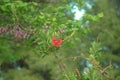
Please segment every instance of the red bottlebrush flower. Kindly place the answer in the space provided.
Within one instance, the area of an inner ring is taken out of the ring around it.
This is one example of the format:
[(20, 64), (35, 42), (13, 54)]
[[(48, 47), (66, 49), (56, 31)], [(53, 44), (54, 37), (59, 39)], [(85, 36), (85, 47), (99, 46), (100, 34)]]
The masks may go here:
[(58, 41), (55, 36), (54, 38), (53, 36), (52, 41), (53, 46), (57, 47), (62, 44), (63, 40), (62, 39), (58, 39)]

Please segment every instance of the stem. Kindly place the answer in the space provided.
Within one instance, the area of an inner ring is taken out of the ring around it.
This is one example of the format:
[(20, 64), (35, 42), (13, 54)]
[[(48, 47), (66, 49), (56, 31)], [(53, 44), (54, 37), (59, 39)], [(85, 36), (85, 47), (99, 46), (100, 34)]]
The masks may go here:
[(11, 6), (11, 10), (13, 15), (14, 23), (14, 25), (18, 25), (19, 27), (23, 29), (21, 24), (20, 23), (19, 18), (18, 18), (16, 9), (15, 4), (12, 4)]
[(54, 56), (56, 60), (61, 71), (62, 72), (63, 72), (67, 80), (71, 80), (70, 79), (66, 73), (65, 71), (65, 67), (61, 62), (59, 58), (55, 52)]
[(70, 35), (66, 37), (63, 41), (65, 41), (72, 37), (75, 33), (75, 29)]

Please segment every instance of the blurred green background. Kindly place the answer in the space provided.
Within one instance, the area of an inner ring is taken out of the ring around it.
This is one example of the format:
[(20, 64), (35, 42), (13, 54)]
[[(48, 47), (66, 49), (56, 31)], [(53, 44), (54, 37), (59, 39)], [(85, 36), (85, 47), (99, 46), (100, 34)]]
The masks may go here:
[[(87, 66), (90, 65), (87, 61), (79, 56), (83, 54), (88, 55), (92, 42), (96, 41), (96, 42), (100, 43), (101, 51), (100, 65), (104, 67), (108, 66), (111, 62), (113, 70), (112, 72), (115, 77), (119, 80), (120, 70), (120, 14), (120, 0), (16, 0), (18, 1), (12, 0), (0, 0), (0, 80), (69, 80), (69, 79), (63, 79), (63, 75), (58, 65), (63, 64), (65, 69), (65, 73), (70, 72), (74, 73), (77, 69), (82, 74)], [(62, 33), (63, 30), (63, 35), (61, 33), (60, 37), (64, 38), (68, 35), (68, 42), (63, 42), (63, 45), (58, 48), (53, 48), (50, 44), (51, 38), (57, 32)], [(69, 41), (69, 34), (71, 34), (68, 29), (74, 29), (72, 26), (78, 26), (74, 28), (78, 29), (80, 25), (80, 29)], [(19, 32), (21, 31), (25, 35), (21, 38), (17, 38), (10, 34), (16, 30)], [(59, 60), (55, 60), (54, 54), (58, 54)], [(51, 47), (46, 49), (46, 46)], [(67, 33), (64, 33), (65, 29)], [(31, 35), (33, 37), (27, 37)], [(44, 55), (46, 57), (40, 57)], [(77, 21), (76, 17), (79, 18)], [(54, 34), (51, 33), (55, 31)], [(67, 28), (64, 26), (68, 26)], [(73, 80), (77, 79), (70, 79)], [(46, 32), (46, 34), (43, 33)]]

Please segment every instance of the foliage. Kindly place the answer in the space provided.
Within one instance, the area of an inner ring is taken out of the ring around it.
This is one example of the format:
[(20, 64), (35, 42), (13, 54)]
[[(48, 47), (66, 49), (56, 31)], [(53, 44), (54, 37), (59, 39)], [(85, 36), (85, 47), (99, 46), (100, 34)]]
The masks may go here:
[[(119, 50), (120, 46), (119, 45), (120, 41), (119, 34), (120, 29), (119, 24), (120, 26), (120, 21), (118, 17), (119, 17), (119, 13), (117, 12), (120, 11), (116, 9), (117, 5), (113, 2), (115, 1), (111, 1), (111, 2), (108, 0), (99, 0), (95, 2), (93, 8), (87, 12), (89, 13), (96, 14), (96, 12), (101, 12), (101, 10), (104, 14), (104, 17), (102, 18), (100, 22), (96, 23), (90, 23), (90, 27), (92, 28), (90, 28), (92, 32), (89, 36), (93, 37), (94, 38), (98, 37), (99, 35), (99, 39), (102, 43), (104, 48), (106, 47), (107, 49), (104, 50), (107, 51), (108, 53), (108, 51), (114, 54), (120, 55), (119, 54)], [(104, 5), (104, 9), (103, 7)], [(100, 3), (102, 4), (99, 4)]]
[[(8, 1), (10, 2), (4, 3), (2, 4), (0, 8), (1, 13), (4, 13), (0, 15), (2, 16), (0, 17), (6, 17), (1, 19), (2, 26), (5, 26), (9, 23), (11, 25), (9, 29), (1, 33), (2, 37), (3, 35), (2, 33), (7, 36), (9, 36), (10, 41), (6, 38), (4, 39), (7, 39), (7, 42), (11, 42), (11, 44), (14, 44), (13, 48), (20, 47), (24, 49), (22, 50), (26, 50), (27, 47), (28, 49), (31, 48), (27, 46), (31, 46), (31, 47), (35, 46), (35, 48), (39, 50), (40, 54), (44, 55), (43, 56), (48, 54), (49, 51), (49, 53), (54, 51), (54, 47), (51, 44), (51, 40), (53, 36), (61, 37), (66, 44), (65, 45), (69, 44), (71, 39), (70, 39), (76, 32), (79, 36), (80, 33), (81, 35), (84, 30), (85, 29), (82, 29), (80, 24), (76, 21), (74, 22), (66, 16), (63, 12), (69, 8), (68, 5), (64, 5), (67, 7), (62, 7), (58, 5), (54, 5), (57, 7), (55, 8), (54, 9), (52, 5), (47, 5), (45, 8), (41, 9), (42, 6), (37, 3), (33, 2), (28, 2), (30, 3), (19, 1), (12, 2)], [(18, 44), (17, 44), (13, 42), (14, 40), (18, 42)], [(22, 42), (18, 40), (23, 40)], [(3, 50), (1, 49), (1, 51), (5, 51)], [(7, 27), (2, 27), (5, 28)], [(63, 45), (64, 47), (64, 42)], [(2, 31), (2, 29), (0, 30)], [(9, 46), (11, 46), (10, 44)], [(2, 47), (4, 47), (3, 45)], [(7, 48), (6, 46), (5, 48)], [(10, 50), (12, 50), (11, 48)], [(35, 49), (34, 51), (36, 51)], [(2, 52), (1, 54), (3, 54)], [(2, 55), (1, 57), (3, 57)], [(8, 48), (9, 50), (9, 47)]]
[[(87, 70), (85, 74), (77, 72), (83, 75), (79, 76), (73, 73), (75, 72), (69, 72), (70, 68), (74, 66), (78, 65), (74, 63), (73, 65), (68, 62), (65, 63), (71, 65), (71, 67), (66, 66), (68, 70), (67, 72), (64, 65), (64, 60), (62, 63), (62, 58), (63, 60), (73, 54), (67, 54), (67, 56), (64, 54), (59, 55), (59, 53), (63, 50), (68, 50), (76, 48), (76, 47), (81, 40), (82, 39), (78, 37), (86, 36), (86, 35), (89, 30), (88, 26), (85, 23), (88, 21), (93, 22), (97, 22), (103, 17), (103, 13), (99, 13), (95, 15), (87, 14), (84, 15), (82, 20), (81, 21), (73, 21), (73, 14), (67, 15), (66, 12), (70, 10), (70, 8), (66, 0), (64, 0), (60, 3), (59, 1), (57, 2), (61, 4), (57, 4), (51, 5), (52, 0), (49, 4), (44, 4), (36, 2), (25, 2), (20, 0), (16, 1), (8, 0), (1, 0), (0, 3), (0, 14), (0, 24), (0, 56), (0, 60), (1, 66), (4, 62), (6, 63), (10, 63), (10, 65), (15, 64), (17, 60), (24, 58), (24, 57), (27, 58), (26, 61), (29, 67), (29, 68), (22, 67), (19, 72), (17, 69), (8, 71), (2, 71), (4, 72), (2, 76), (6, 79), (13, 80), (21, 80), (25, 79), (34, 80), (42, 79), (46, 80), (45, 76), (44, 75), (45, 71), (47, 74), (47, 77), (50, 76), (49, 80), (50, 79), (55, 80), (59, 80), (64, 79), (62, 75), (59, 74), (64, 73), (65, 80), (86, 80), (93, 80), (98, 79), (96, 80), (109, 79), (113, 79), (114, 77), (108, 74), (106, 74), (106, 67), (105, 69), (100, 66), (101, 52), (100, 44), (96, 44), (95, 42), (92, 43), (92, 47), (90, 48), (89, 52), (85, 54), (81, 54), (80, 57), (90, 62), (92, 66), (93, 67), (86, 67)], [(78, 2), (81, 7), (84, 3), (84, 1), (79, 3), (79, 0), (78, 1)], [(12, 67), (9, 68), (16, 68), (17, 64)], [(60, 70), (59, 69), (55, 67), (58, 65)], [(19, 66), (24, 65), (23, 62)], [(41, 67), (43, 69), (44, 71), (41, 71)], [(48, 70), (44, 70), (45, 67)], [(55, 77), (52, 77), (51, 79), (51, 75)], [(51, 74), (48, 72), (52, 72)], [(56, 78), (56, 74), (58, 74), (57, 76)], [(75, 53), (74, 50), (73, 53)], [(13, 74), (10, 73), (13, 72)], [(111, 64), (110, 67), (111, 69)], [(12, 75), (17, 75), (15, 76)], [(100, 75), (99, 77), (97, 76)]]
[(113, 70), (111, 73), (110, 70), (112, 70), (112, 64), (110, 64), (104, 68), (100, 65), (100, 63), (99, 59), (101, 59), (101, 56), (98, 56), (103, 54), (99, 52), (102, 52), (98, 50), (102, 50), (100, 48), (100, 44), (99, 44), (95, 42), (93, 42), (91, 47), (90, 48), (89, 52), (90, 52), (88, 56), (87, 54), (88, 57), (85, 56), (87, 55), (83, 54), (80, 56), (91, 63), (88, 63), (89, 66), (85, 67), (84, 71), (82, 72), (84, 73), (76, 72), (78, 73), (69, 72), (71, 73), (67, 72), (67, 76), (65, 80), (115, 80), (115, 78), (113, 74), (112, 76)]

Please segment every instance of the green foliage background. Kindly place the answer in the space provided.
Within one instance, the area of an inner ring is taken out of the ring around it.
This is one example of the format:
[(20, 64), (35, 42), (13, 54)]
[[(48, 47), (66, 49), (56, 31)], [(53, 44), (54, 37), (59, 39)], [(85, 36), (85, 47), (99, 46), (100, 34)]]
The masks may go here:
[[(71, 3), (67, 0), (30, 0), (32, 1), (24, 0), (16, 0), (18, 1), (10, 0), (0, 0), (0, 28), (5, 27), (9, 24), (11, 25), (8, 31), (4, 32), (0, 35), (0, 64), (10, 63), (15, 62), (21, 59), (24, 59), (25, 63), (29, 66), (29, 70), (25, 67), (18, 69), (17, 70), (17, 66), (13, 68), (2, 66), (6, 68), (1, 68), (2, 73), (0, 73), (1, 78), (5, 78), (7, 80), (96, 80), (108, 80), (119, 79), (119, 67), (117, 68), (113, 65), (109, 64), (110, 62), (120, 64), (119, 54), (120, 44), (119, 32), (120, 30), (120, 21), (118, 17), (120, 16), (115, 8), (115, 2), (104, 0), (91, 1), (87, 0), (85, 1), (79, 0), (75, 1), (77, 6), (81, 7), (86, 9), (86, 13), (81, 21), (73, 21), (74, 14), (70, 13), (69, 15), (64, 13), (71, 10), (69, 3)], [(27, 38), (19, 38), (13, 36), (15, 35), (10, 32), (18, 27), (24, 32), (28, 33), (29, 37)], [(57, 38), (62, 38), (63, 42), (61, 46), (56, 48), (52, 45), (51, 41), (53, 36), (57, 36)], [(87, 2), (90, 2), (94, 4), (92, 9), (89, 9), (83, 5)], [(88, 61), (92, 63), (93, 67), (86, 67), (86, 62), (79, 62), (83, 60)], [(87, 75), (82, 72), (85, 67), (87, 70)], [(110, 66), (110, 68), (106, 69), (107, 66)], [(106, 66), (105, 62), (108, 61)], [(78, 73), (75, 72), (78, 70)], [(59, 67), (62, 66), (62, 68)], [(100, 72), (103, 71), (103, 75), (102, 72)]]

